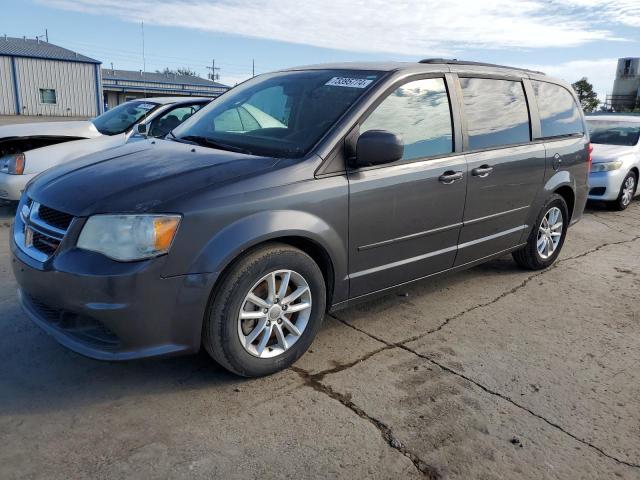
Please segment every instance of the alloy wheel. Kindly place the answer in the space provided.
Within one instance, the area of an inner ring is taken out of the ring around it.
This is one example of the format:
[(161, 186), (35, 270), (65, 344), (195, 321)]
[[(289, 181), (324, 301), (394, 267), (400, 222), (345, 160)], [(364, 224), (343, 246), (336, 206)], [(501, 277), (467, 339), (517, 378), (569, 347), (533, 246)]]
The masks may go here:
[(538, 253), (543, 260), (549, 259), (557, 249), (562, 237), (563, 229), (563, 218), (561, 210), (557, 207), (553, 207), (547, 211), (539, 227), (537, 239), (537, 249)]
[(281, 355), (292, 347), (300, 338), (308, 323), (311, 312), (312, 301), (310, 288), (303, 276), (292, 270), (278, 270), (269, 273), (256, 282), (245, 297), (238, 315), (238, 333), (241, 343), (246, 351), (255, 357), (264, 358), (271, 358)]
[(629, 175), (626, 179), (623, 185), (621, 201), (622, 205), (626, 207), (631, 203), (633, 196), (635, 192), (635, 178), (633, 175)]

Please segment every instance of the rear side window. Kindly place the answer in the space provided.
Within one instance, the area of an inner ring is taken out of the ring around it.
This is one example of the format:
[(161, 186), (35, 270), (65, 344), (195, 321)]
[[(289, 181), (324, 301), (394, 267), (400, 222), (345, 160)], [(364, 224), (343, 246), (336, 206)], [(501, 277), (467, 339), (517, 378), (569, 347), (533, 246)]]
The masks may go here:
[(453, 152), (453, 142), (450, 106), (444, 79), (435, 78), (412, 81), (399, 87), (388, 96), (382, 102), (361, 125), (360, 132), (382, 129), (400, 135), (404, 141), (404, 151), (403, 160), (409, 160), (445, 154)]
[(529, 113), (523, 86), (521, 82), (493, 79), (471, 78), (460, 78), (463, 95), (464, 107), (464, 113), (466, 117), (470, 149), (482, 149), (530, 142), (530, 128)]
[(572, 95), (564, 88), (558, 85), (537, 81), (532, 81), (533, 88), (536, 98), (540, 116), (541, 124), (541, 133), (544, 138), (584, 133), (584, 128), (578, 107)]

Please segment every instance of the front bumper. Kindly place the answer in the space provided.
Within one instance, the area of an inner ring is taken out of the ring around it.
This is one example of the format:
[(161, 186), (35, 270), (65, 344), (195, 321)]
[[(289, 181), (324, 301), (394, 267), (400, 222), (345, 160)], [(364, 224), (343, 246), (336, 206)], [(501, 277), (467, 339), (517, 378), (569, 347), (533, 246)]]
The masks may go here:
[(623, 181), (628, 172), (627, 169), (621, 168), (621, 169), (605, 172), (592, 172), (589, 176), (589, 194), (588, 198), (591, 200), (612, 201), (616, 200), (618, 198)]
[(202, 323), (213, 280), (208, 273), (163, 278), (160, 274), (164, 258), (160, 258), (146, 262), (126, 263), (113, 262), (97, 254), (76, 249), (68, 250), (53, 258), (50, 265), (38, 263), (16, 246), (12, 236), (12, 267), (19, 286), (19, 297), (24, 310), (31, 319), (63, 345), (83, 355), (101, 360), (117, 361), (197, 352), (200, 347)]
[(35, 175), (31, 174), (27, 175), (13, 175), (0, 172), (0, 199), (14, 201), (19, 201), (22, 194), (27, 184)]

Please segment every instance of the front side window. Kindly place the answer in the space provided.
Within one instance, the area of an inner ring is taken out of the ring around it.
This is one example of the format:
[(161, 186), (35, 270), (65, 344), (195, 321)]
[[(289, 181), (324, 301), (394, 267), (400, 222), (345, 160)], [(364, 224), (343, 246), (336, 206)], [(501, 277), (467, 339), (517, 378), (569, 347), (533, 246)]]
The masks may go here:
[(462, 89), (464, 105), (464, 113), (467, 122), (469, 149), (481, 149), (525, 143), (530, 141), (530, 124), (528, 107), (522, 83), (515, 81), (493, 79), (471, 78), (459, 78)]
[(186, 121), (173, 132), (176, 140), (198, 143), (205, 146), (273, 157), (287, 157), (296, 158), (304, 156), (340, 118), (343, 114), (371, 88), (381, 76), (381, 72), (353, 70), (302, 70), (263, 75), (241, 84), (214, 101), (196, 116)]
[(598, 144), (625, 146), (634, 146), (639, 143), (640, 135), (640, 122), (611, 121), (603, 120), (592, 120), (588, 119), (587, 123), (590, 133), (591, 143)]
[(155, 137), (163, 137), (182, 123), (203, 107), (203, 104), (194, 104), (192, 105), (186, 105), (171, 109), (167, 112), (163, 113), (152, 121), (149, 131), (149, 135)]
[(537, 81), (532, 81), (533, 88), (536, 98), (540, 116), (542, 137), (546, 138), (584, 133), (584, 128), (579, 108), (576, 103), (573, 96), (567, 90), (561, 86), (545, 82)]
[(159, 104), (145, 101), (135, 101), (122, 104), (108, 111), (92, 120), (93, 123), (99, 132), (105, 135), (115, 135), (126, 132), (137, 123), (159, 107)]
[(385, 130), (400, 135), (404, 142), (404, 151), (403, 160), (409, 160), (446, 154), (453, 152), (453, 139), (450, 106), (444, 79), (439, 78), (412, 81), (396, 89), (387, 97), (382, 102), (362, 124), (359, 129), (361, 133), (371, 130)]
[(40, 102), (43, 104), (56, 104), (57, 102), (56, 90), (54, 89), (39, 89), (40, 98)]

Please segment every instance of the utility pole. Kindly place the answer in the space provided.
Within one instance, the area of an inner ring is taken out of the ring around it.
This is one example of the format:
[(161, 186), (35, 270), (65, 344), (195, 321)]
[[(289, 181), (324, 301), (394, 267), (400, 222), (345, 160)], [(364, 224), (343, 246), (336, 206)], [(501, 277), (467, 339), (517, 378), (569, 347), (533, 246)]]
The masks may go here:
[(212, 81), (214, 81), (219, 80), (220, 76), (219, 73), (216, 72), (220, 70), (220, 67), (216, 67), (215, 64), (215, 59), (212, 59), (212, 63), (211, 66), (207, 66), (206, 68), (210, 70), (211, 70), (211, 74), (209, 76)]
[(252, 59), (252, 77), (255, 77), (255, 59)]

